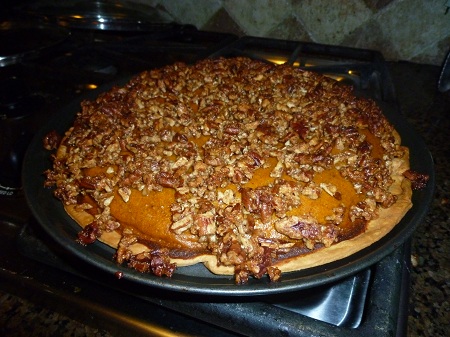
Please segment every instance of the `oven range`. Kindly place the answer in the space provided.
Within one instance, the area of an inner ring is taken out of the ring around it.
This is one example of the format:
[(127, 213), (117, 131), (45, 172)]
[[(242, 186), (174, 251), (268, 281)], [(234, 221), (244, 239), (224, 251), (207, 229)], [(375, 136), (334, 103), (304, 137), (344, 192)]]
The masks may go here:
[[(113, 335), (206, 336), (265, 335), (306, 336), (359, 336), (365, 334), (376, 336), (403, 336), (406, 329), (409, 277), (409, 242), (407, 238), (396, 239), (390, 253), (361, 270), (347, 270), (343, 277), (329, 276), (332, 282), (323, 281), (314, 286), (276, 294), (225, 296), (213, 293), (191, 294), (186, 291), (167, 291), (117, 279), (70, 254), (43, 231), (27, 206), (21, 184), (20, 168), (28, 144), (41, 127), (72, 101), (93, 93), (112, 82), (132, 76), (140, 71), (179, 61), (191, 63), (205, 57), (247, 56), (275, 63), (289, 62), (295, 66), (314, 70), (355, 86), (357, 90), (382, 102), (396, 110), (395, 90), (382, 55), (374, 51), (252, 37), (239, 38), (229, 34), (200, 31), (191, 26), (167, 24), (150, 27), (138, 32), (114, 30), (70, 29), (53, 26), (16, 27), (24, 40), (34, 41), (33, 34), (40, 34), (40, 45), (24, 44), (17, 50), (8, 50), (0, 60), (1, 96), (0, 221), (0, 231), (3, 243), (0, 259), (0, 286), (3, 290), (31, 299), (89, 325), (108, 330)], [(422, 210), (413, 220), (424, 215)]]

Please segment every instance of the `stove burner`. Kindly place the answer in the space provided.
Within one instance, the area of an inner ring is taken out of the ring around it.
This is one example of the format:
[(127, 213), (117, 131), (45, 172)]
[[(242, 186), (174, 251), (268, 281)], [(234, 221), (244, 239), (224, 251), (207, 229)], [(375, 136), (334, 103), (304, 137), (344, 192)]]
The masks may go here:
[(0, 181), (0, 196), (13, 196), (21, 193), (21, 171), (22, 161), (28, 145), (32, 138), (33, 132), (31, 125), (32, 117), (37, 110), (43, 103), (42, 97), (30, 94), (29, 90), (23, 81), (15, 77), (11, 77), (4, 80), (0, 81)]

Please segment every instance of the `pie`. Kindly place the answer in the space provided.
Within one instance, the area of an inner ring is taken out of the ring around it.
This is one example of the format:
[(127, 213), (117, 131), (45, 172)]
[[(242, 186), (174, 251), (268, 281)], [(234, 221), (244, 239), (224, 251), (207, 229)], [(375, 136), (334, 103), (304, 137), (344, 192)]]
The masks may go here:
[(356, 96), (351, 88), (325, 76), (286, 65), (279, 65), (238, 57), (202, 60), (192, 65), (180, 63), (140, 73), (122, 87), (115, 87), (91, 101), (84, 101), (72, 127), (61, 138), (53, 133), (46, 136), (45, 147), (55, 149), (52, 168), (46, 171), (46, 187), (54, 187), (54, 194), (63, 204), (66, 211), (82, 228), (77, 239), (83, 246), (98, 240), (116, 249), (115, 260), (139, 271), (170, 277), (178, 267), (202, 263), (213, 273), (234, 276), (236, 283), (246, 283), (250, 277), (260, 278), (266, 275), (273, 281), (280, 279), (282, 273), (318, 266), (346, 257), (369, 246), (387, 234), (402, 218), (411, 206), (411, 186), (408, 149), (401, 145), (400, 137), (373, 100)]

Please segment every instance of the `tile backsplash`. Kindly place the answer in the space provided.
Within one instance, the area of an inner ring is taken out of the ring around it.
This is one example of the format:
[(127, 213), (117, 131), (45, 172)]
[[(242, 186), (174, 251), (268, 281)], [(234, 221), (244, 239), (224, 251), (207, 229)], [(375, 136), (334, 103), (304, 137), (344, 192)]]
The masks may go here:
[(441, 65), (450, 47), (450, 0), (280, 0), (169, 0), (132, 0), (132, 1), (158, 8), (179, 23), (195, 25), (198, 29), (233, 33), (239, 36), (248, 35), (273, 38), (295, 40), (380, 50), (387, 60), (401, 60), (429, 64)]

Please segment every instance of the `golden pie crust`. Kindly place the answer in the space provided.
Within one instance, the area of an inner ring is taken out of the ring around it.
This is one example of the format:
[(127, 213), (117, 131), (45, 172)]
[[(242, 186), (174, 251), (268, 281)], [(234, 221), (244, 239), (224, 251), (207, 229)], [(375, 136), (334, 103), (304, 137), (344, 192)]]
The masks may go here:
[(355, 96), (351, 89), (330, 78), (286, 65), (277, 66), (244, 58), (204, 60), (190, 66), (180, 63), (139, 74), (124, 87), (112, 89), (91, 102), (84, 102), (73, 126), (65, 135), (54, 157), (52, 170), (47, 171), (46, 186), (56, 186), (55, 195), (61, 199), (68, 214), (83, 228), (80, 242), (90, 235), (117, 250), (116, 260), (138, 270), (154, 272), (151, 254), (164, 255), (164, 272), (158, 274), (170, 276), (174, 268), (202, 263), (214, 274), (235, 275), (236, 283), (245, 283), (249, 277), (261, 277), (267, 273), (272, 281), (280, 279), (280, 273), (315, 267), (347, 257), (369, 246), (389, 233), (411, 207), (412, 183), (402, 175), (409, 167), (408, 149), (400, 145), (400, 137), (373, 101)]

